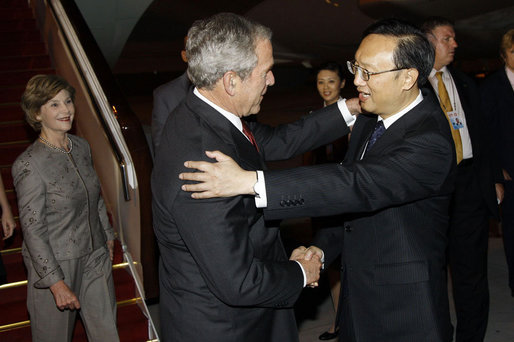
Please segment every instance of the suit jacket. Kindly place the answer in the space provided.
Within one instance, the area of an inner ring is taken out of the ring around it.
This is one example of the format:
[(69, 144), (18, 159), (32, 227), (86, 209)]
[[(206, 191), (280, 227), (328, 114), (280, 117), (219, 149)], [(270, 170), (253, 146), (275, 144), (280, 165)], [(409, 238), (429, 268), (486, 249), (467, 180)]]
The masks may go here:
[(234, 158), (244, 169), (255, 170), (264, 168), (263, 159), (285, 159), (332, 140), (349, 131), (337, 107), (328, 108), (297, 123), (274, 128), (254, 122), (249, 123), (258, 144), (261, 155), (238, 129), (218, 112), (190, 92), (185, 100), (175, 111), (166, 124), (157, 153), (152, 179), (154, 226), (161, 254), (160, 273), (160, 311), (163, 341), (257, 341), (298, 341), (297, 329), (292, 307), (303, 287), (303, 277), (301, 269), (295, 261), (289, 261), (282, 244), (278, 228), (266, 226), (261, 210), (256, 208), (253, 195), (207, 200), (194, 200), (180, 188), (183, 182), (178, 179), (178, 173), (186, 171), (183, 163), (187, 160), (207, 160), (204, 150), (219, 150)]
[(335, 254), (342, 252), (342, 260), (348, 297), (340, 303), (345, 316), (342, 320), (342, 337), (344, 341), (374, 342), (451, 341), (451, 329), (447, 294), (445, 249), (447, 244), (448, 208), (455, 177), (455, 152), (448, 124), (433, 95), (425, 91), (423, 101), (390, 126), (370, 150), (360, 158), (377, 120), (375, 115), (360, 115), (355, 123), (346, 157), (342, 164), (323, 165), (291, 170), (265, 172), (268, 203), (266, 214), (271, 219), (310, 215), (346, 214), (340, 230), (328, 230), (331, 234), (318, 240), (328, 260), (333, 259)]
[(485, 79), (480, 88), (482, 97), (483, 111), (490, 126), (494, 144), (494, 150), (496, 158), (501, 168), (505, 169), (512, 177), (514, 173), (514, 92), (506, 73), (505, 68), (502, 68), (495, 72)]
[[(495, 183), (502, 182), (503, 178), (501, 171), (497, 164), (492, 146), (492, 138), (483, 114), (481, 110), (482, 106), (480, 99), (480, 95), (476, 83), (466, 75), (451, 66), (447, 66), (455, 83), (463, 109), (469, 134), (471, 140), (473, 155), (473, 168), (474, 176), (480, 185), (483, 200), (486, 205), (491, 216), (499, 218), (499, 212), (495, 187)], [(427, 83), (429, 89), (433, 92), (433, 88)]]
[(168, 117), (171, 112), (183, 101), (186, 96), (191, 84), (186, 72), (179, 77), (171, 81), (160, 86), (154, 90), (153, 95), (154, 100), (153, 103), (151, 127), (151, 133), (154, 151), (156, 150), (160, 143), (162, 131)]
[(37, 140), (22, 153), (13, 164), (12, 173), (17, 194), (20, 220), (23, 236), (22, 254), (31, 261), (39, 277), (34, 286), (38, 288), (46, 288), (63, 279), (64, 275), (58, 261), (80, 258), (105, 245), (107, 240), (114, 240), (114, 232), (109, 223), (104, 202), (100, 193), (100, 185), (95, 171), (93, 167), (89, 145), (83, 138), (67, 134), (73, 145), (71, 153), (66, 154), (51, 148)]

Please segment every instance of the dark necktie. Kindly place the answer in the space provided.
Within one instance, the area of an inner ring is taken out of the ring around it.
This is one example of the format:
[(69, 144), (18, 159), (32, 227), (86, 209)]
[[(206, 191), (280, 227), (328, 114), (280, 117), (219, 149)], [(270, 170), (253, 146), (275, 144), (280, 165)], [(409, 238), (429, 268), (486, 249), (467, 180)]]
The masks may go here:
[(373, 132), (369, 140), (368, 144), (366, 148), (366, 152), (370, 149), (381, 136), (385, 131), (385, 127), (383, 121), (381, 120), (376, 123), (376, 124)]
[(256, 149), (259, 153), (259, 149), (258, 147), (255, 138), (253, 134), (245, 122), (245, 121), (242, 120), (241, 122), (242, 122), (243, 133), (244, 133), (251, 143)]

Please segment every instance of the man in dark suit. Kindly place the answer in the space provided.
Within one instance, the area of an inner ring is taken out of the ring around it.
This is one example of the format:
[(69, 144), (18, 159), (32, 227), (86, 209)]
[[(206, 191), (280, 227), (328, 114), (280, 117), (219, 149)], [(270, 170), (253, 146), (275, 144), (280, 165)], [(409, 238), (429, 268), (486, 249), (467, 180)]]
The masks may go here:
[(514, 93), (513, 89), (514, 79), (514, 28), (503, 35), (500, 50), (500, 54), (506, 66), (491, 74), (481, 85), (481, 90), (483, 109), (491, 129), (494, 145), (494, 151), (505, 180), (504, 184), (505, 192), (501, 213), (503, 238), (504, 246), (509, 272), (508, 283), (514, 298), (514, 185), (512, 181), (514, 174)]
[[(151, 132), (153, 148), (153, 152), (156, 150), (160, 143), (162, 131), (169, 115), (185, 98), (191, 86), (191, 83), (187, 75), (187, 71), (179, 77), (156, 88), (153, 93), (153, 104), (151, 126)], [(182, 49), (181, 54), (182, 60), (187, 63), (186, 51)], [(187, 41), (187, 35), (184, 39), (184, 45)]]
[[(305, 285), (316, 285), (321, 265), (319, 258), (303, 260), (301, 248), (295, 249), (289, 261), (281, 241), (278, 228), (265, 224), (261, 209), (257, 209), (253, 196), (240, 196), (225, 199), (196, 201), (179, 189), (183, 182), (177, 176), (186, 170), (182, 162), (188, 159), (206, 159), (204, 151), (208, 149), (218, 149), (231, 156), (248, 170), (263, 169), (265, 160), (286, 159), (329, 142), (350, 132), (337, 105), (330, 106), (293, 124), (273, 128), (254, 122), (246, 124), (240, 119), (260, 111), (260, 104), (268, 86), (274, 85), (271, 33), (268, 28), (232, 14), (224, 13), (195, 23), (189, 31), (186, 48), (189, 60), (188, 74), (195, 87), (170, 116), (164, 128), (152, 176), (154, 227), (161, 254), (160, 271), (160, 316), (163, 341), (278, 342), (298, 341), (298, 334), (292, 306)], [(312, 132), (319, 138), (311, 138)]]
[(458, 167), (455, 192), (450, 207), (450, 221), (448, 255), (448, 261), (451, 277), (453, 294), (457, 319), (456, 342), (473, 341), (483, 341), (487, 326), (489, 307), (489, 296), (487, 274), (487, 259), (489, 216), (498, 217), (498, 201), (503, 197), (502, 176), (499, 169), (494, 166), (494, 155), (487, 125), (481, 112), (480, 94), (473, 80), (449, 65), (453, 61), (457, 44), (452, 23), (444, 18), (435, 17), (427, 19), (423, 25), (423, 30), (435, 49), (435, 59), (433, 68), (430, 74), (428, 88), (436, 93), (440, 101), (442, 109), (447, 115), (455, 143)]
[[(343, 317), (340, 328), (342, 341), (421, 342), (450, 341), (452, 337), (446, 286), (445, 248), (447, 243), (448, 209), (454, 182), (455, 160), (454, 147), (447, 122), (432, 94), (419, 88), (425, 82), (433, 64), (434, 52), (423, 33), (415, 27), (397, 20), (384, 20), (368, 28), (352, 62), (347, 64), (354, 75), (362, 109), (370, 114), (360, 114), (354, 126), (345, 160), (340, 164), (329, 164), (279, 171), (265, 171), (262, 179), (241, 169), (226, 156), (216, 151), (207, 154), (217, 159), (218, 163), (187, 161), (186, 165), (205, 172), (184, 173), (180, 177), (201, 182), (182, 186), (185, 191), (195, 191), (193, 198), (256, 193), (267, 200), (266, 218), (275, 219), (295, 216), (345, 214), (341, 230), (331, 229), (332, 234), (319, 240), (326, 262), (342, 251), (342, 285), (346, 290), (340, 301)], [(308, 247), (315, 255), (322, 253), (317, 247)], [(264, 179), (265, 190), (257, 189)]]

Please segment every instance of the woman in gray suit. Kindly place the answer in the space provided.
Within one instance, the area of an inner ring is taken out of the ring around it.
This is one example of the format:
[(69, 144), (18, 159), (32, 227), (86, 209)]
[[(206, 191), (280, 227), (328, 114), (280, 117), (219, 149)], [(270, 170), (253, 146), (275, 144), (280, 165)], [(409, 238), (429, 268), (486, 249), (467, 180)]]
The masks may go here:
[(76, 313), (80, 312), (89, 341), (119, 341), (116, 326), (116, 304), (112, 274), (114, 232), (108, 221), (104, 202), (100, 194), (100, 185), (93, 166), (88, 143), (82, 138), (69, 134), (75, 114), (74, 99), (75, 90), (63, 79), (55, 75), (37, 75), (30, 79), (20, 102), (26, 116), (26, 120), (36, 131), (40, 131), (39, 138), (20, 155), (13, 165), (12, 170), (17, 195), (23, 238), (22, 252), (28, 273), (27, 305), (31, 321), (32, 338), (36, 341), (71, 341)]

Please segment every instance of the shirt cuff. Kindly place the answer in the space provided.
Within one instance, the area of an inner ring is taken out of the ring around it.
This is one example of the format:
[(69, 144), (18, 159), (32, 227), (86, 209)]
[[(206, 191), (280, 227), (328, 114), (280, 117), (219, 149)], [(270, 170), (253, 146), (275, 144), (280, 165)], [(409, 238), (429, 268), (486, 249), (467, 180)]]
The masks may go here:
[(267, 207), (267, 200), (265, 183), (264, 174), (262, 170), (257, 170), (257, 181), (255, 185), (254, 186), (254, 190), (256, 194), (255, 197), (255, 203), (257, 208), (263, 208)]
[(352, 115), (349, 111), (346, 104), (346, 99), (341, 99), (337, 101), (337, 103), (338, 107), (348, 127), (352, 126), (354, 124), (356, 120), (356, 116)]
[(300, 267), (302, 271), (303, 277), (303, 287), (306, 287), (307, 284), (306, 283), (307, 280), (305, 271), (303, 267), (299, 261), (295, 260), (294, 260)]

